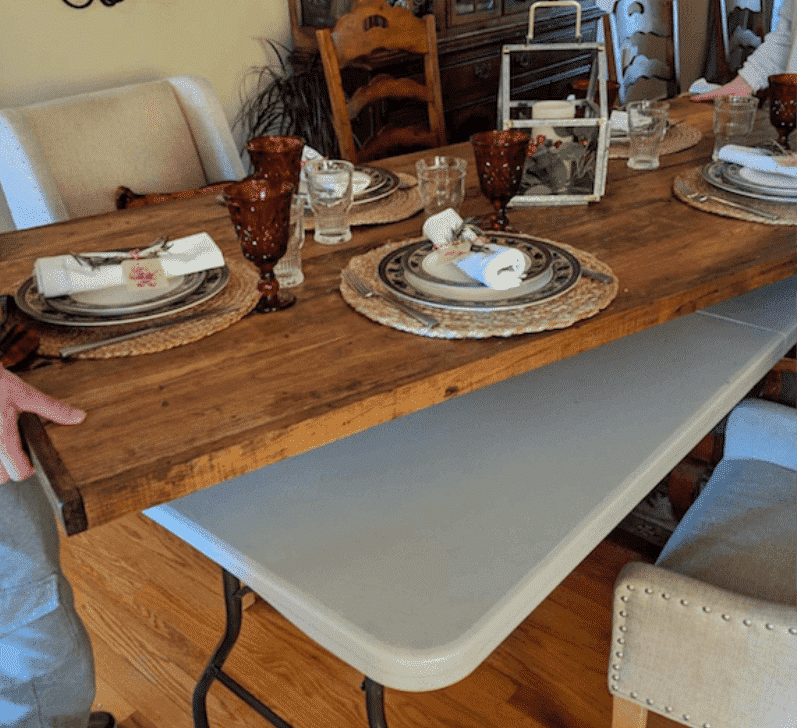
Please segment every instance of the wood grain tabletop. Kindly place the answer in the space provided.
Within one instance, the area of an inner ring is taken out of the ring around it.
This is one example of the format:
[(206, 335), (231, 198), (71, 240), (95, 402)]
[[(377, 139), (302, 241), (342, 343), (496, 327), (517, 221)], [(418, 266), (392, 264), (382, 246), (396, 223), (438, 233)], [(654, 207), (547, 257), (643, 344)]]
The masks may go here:
[[(335, 247), (317, 245), (309, 232), (304, 250), (305, 282), (294, 289), (297, 305), (278, 313), (247, 316), (233, 326), (197, 342), (155, 354), (107, 360), (57, 361), (23, 375), (27, 382), (88, 412), (80, 426), (60, 427), (26, 415), (20, 423), (30, 447), (60, 503), (67, 531), (72, 534), (178, 497), (379, 424), (653, 326), (796, 274), (796, 228), (741, 221), (702, 212), (677, 201), (670, 189), (675, 175), (709, 161), (712, 149), (712, 106), (679, 99), (673, 103), (671, 115), (701, 129), (703, 137), (696, 147), (661, 158), (661, 169), (642, 173), (628, 169), (624, 160), (610, 160), (606, 193), (598, 203), (581, 206), (510, 209), (511, 224), (520, 231), (565, 243), (589, 252), (611, 266), (620, 283), (618, 296), (605, 310), (566, 329), (503, 339), (445, 340), (417, 336), (374, 323), (349, 308), (338, 291), (340, 271), (353, 256), (385, 243), (420, 236), (423, 213), (391, 225), (358, 227), (349, 243)], [(210, 196), (118, 212), (0, 236), (0, 282), (28, 277), (37, 256), (139, 246), (162, 234), (174, 238), (205, 230), (229, 257), (241, 254), (227, 211)], [(468, 159), (467, 196), (460, 213), (464, 216), (488, 213), (488, 202), (479, 192), (469, 143), (448, 147), (445, 152)], [(380, 162), (395, 171), (413, 173), (417, 153)]]

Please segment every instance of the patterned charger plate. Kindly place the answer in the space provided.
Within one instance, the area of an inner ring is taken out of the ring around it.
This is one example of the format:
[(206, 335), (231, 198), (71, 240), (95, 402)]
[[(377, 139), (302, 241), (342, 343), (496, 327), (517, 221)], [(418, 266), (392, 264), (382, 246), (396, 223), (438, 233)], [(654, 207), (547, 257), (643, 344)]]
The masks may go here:
[(384, 168), (363, 165), (354, 167), (356, 171), (364, 173), (370, 177), (369, 183), (363, 191), (354, 196), (353, 203), (355, 205), (373, 202), (384, 198), (391, 194), (394, 190), (398, 188), (400, 181), (397, 175), (390, 171)]
[(229, 279), (229, 270), (227, 265), (205, 271), (200, 284), (179, 297), (154, 308), (141, 311), (115, 313), (91, 311), (77, 313), (60, 310), (50, 305), (50, 300), (39, 294), (34, 277), (24, 280), (14, 297), (19, 309), (35, 320), (50, 324), (74, 327), (90, 327), (109, 326), (150, 321), (184, 311), (209, 300), (223, 290)]
[(471, 301), (466, 297), (455, 298), (435, 293), (427, 286), (418, 287), (418, 279), (414, 280), (414, 274), (420, 269), (423, 257), (432, 251), (432, 243), (426, 240), (402, 246), (384, 256), (378, 267), (379, 278), (391, 291), (410, 302), (445, 309), (475, 312), (482, 311), (506, 311), (518, 309), (552, 299), (565, 293), (577, 283), (581, 274), (581, 265), (578, 259), (568, 251), (553, 244), (510, 233), (484, 233), (488, 243), (519, 248), (531, 261), (550, 260), (551, 277), (543, 286), (533, 286), (531, 291), (522, 286), (520, 294), (516, 289), (498, 292), (498, 296), (491, 300), (481, 300), (476, 296)]
[(732, 164), (724, 161), (715, 161), (703, 166), (702, 173), (704, 180), (713, 186), (725, 191), (748, 197), (770, 202), (788, 203), (795, 204), (796, 196), (787, 197), (782, 194), (767, 193), (763, 190), (757, 191), (749, 187), (744, 187), (732, 181), (725, 172), (727, 166)]

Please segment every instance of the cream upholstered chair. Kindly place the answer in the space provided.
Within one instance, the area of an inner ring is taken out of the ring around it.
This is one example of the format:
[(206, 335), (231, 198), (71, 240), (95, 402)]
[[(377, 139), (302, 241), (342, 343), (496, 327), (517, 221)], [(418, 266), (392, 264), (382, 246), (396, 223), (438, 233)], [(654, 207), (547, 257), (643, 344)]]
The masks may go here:
[(622, 569), (615, 587), (609, 685), (614, 698), (613, 728), (644, 728), (648, 710), (686, 725), (704, 728), (788, 728), (796, 726), (796, 410), (762, 400), (745, 400), (732, 411), (727, 424), (724, 454), (709, 482), (668, 541), (655, 565), (632, 563)]
[(198, 77), (180, 76), (0, 110), (0, 183), (14, 227), (21, 229), (114, 210), (116, 188), (122, 184), (142, 193), (186, 190), (225, 180), (240, 179), (246, 174), (228, 124), (215, 92), (207, 80)]

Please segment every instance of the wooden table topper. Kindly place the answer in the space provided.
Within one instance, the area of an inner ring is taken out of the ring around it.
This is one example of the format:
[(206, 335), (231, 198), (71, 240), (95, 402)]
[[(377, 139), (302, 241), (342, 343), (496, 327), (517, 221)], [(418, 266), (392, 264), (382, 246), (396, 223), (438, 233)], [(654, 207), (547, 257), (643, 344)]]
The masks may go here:
[[(534, 369), (794, 275), (796, 264), (795, 229), (735, 220), (701, 212), (678, 201), (670, 191), (675, 175), (709, 160), (712, 149), (712, 106), (679, 99), (671, 105), (671, 115), (701, 129), (705, 136), (695, 147), (662, 157), (659, 171), (630, 171), (623, 160), (610, 160), (606, 195), (591, 206), (510, 209), (510, 220), (515, 229), (583, 249), (610, 266), (619, 280), (619, 294), (605, 310), (566, 329), (498, 339), (452, 341), (426, 338), (376, 324), (350, 309), (338, 292), (339, 274), (351, 257), (388, 242), (420, 236), (423, 213), (389, 225), (356, 227), (352, 241), (339, 247), (320, 246), (309, 235), (304, 250), (305, 282), (295, 289), (297, 305), (278, 314), (252, 315), (205, 339), (160, 353), (108, 360), (55, 362), (23, 375), (30, 384), (89, 412), (80, 426), (41, 425), (35, 416), (24, 416), (20, 424), (40, 470), (51, 484), (70, 534), (184, 495), (465, 393)], [(0, 279), (7, 288), (29, 276), (37, 256), (145, 245), (160, 235), (178, 237), (205, 230), (229, 257), (242, 255), (226, 211), (210, 196), (97, 216), (0, 236)], [(469, 143), (448, 147), (442, 152), (468, 159), (467, 198), (460, 211), (463, 217), (489, 212), (488, 202), (479, 192)], [(417, 153), (382, 161), (391, 170), (413, 174)]]

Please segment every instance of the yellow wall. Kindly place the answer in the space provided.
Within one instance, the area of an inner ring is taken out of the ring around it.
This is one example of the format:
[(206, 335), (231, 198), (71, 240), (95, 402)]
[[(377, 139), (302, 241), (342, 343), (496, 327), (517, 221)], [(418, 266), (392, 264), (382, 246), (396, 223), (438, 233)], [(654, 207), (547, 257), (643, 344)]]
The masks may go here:
[(80, 10), (72, 9), (60, 0), (0, 0), (0, 108), (173, 75), (196, 74), (206, 77), (215, 88), (229, 119), (233, 119), (240, 105), (241, 85), (251, 67), (263, 65), (269, 60), (260, 37), (290, 45), (290, 24), (286, 0), (126, 0), (110, 8), (95, 0), (90, 7)]

